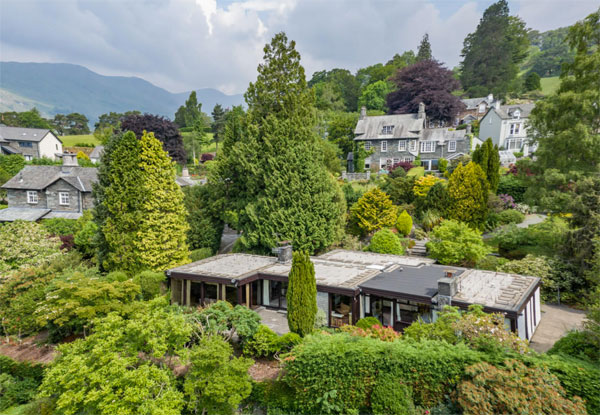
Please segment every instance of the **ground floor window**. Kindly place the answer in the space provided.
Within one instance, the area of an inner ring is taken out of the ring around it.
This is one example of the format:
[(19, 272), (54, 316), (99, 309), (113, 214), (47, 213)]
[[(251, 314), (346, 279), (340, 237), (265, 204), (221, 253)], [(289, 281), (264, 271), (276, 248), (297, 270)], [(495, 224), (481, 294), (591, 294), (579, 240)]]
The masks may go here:
[(506, 142), (506, 149), (511, 150), (519, 150), (522, 148), (523, 144), (523, 139), (507, 139)]
[(433, 160), (422, 160), (420, 165), (424, 167), (426, 171), (434, 171), (438, 170), (438, 160), (437, 159)]
[(268, 301), (267, 305), (274, 308), (281, 309), (287, 309), (287, 297), (286, 299), (288, 283), (286, 282), (265, 280), (263, 283), (267, 288), (266, 290), (268, 294)]
[(215, 283), (204, 283), (204, 304), (206, 305), (214, 303), (219, 300), (218, 291), (219, 285)]
[(344, 325), (352, 324), (352, 303), (353, 299), (352, 297), (336, 294), (330, 294), (329, 302), (330, 306), (330, 321), (332, 327), (340, 327)]
[(377, 318), (383, 326), (392, 326), (396, 331), (400, 331), (407, 327), (420, 318), (427, 323), (432, 321), (431, 309), (430, 305), (418, 303), (412, 301), (400, 299), (388, 299), (376, 296), (364, 295), (364, 312), (365, 316), (371, 316)]

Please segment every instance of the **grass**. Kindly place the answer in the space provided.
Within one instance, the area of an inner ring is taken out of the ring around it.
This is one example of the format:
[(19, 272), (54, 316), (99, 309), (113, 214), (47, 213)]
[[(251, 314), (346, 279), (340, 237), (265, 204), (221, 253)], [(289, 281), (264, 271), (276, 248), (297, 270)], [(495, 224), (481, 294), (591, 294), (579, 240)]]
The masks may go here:
[(545, 95), (549, 95), (555, 92), (558, 88), (560, 84), (560, 80), (558, 76), (554, 76), (556, 77), (541, 78), (540, 82), (541, 82), (542, 93)]
[(86, 143), (96, 145), (94, 146), (100, 145), (100, 141), (93, 135), (92, 134), (88, 135), (78, 135), (64, 136), (60, 137), (63, 143), (63, 147), (72, 147), (80, 143)]
[(0, 411), (0, 415), (22, 415), (26, 414), (31, 413), (30, 409), (32, 405), (30, 404), (24, 404), (26, 405), (22, 405), (9, 408), (1, 412)]
[[(215, 152), (216, 150), (216, 143), (212, 142), (213, 138), (213, 133), (206, 133), (208, 138), (212, 141), (209, 145), (205, 146), (201, 149), (201, 151), (197, 148), (196, 150), (198, 154)], [(182, 136), (184, 140), (184, 143), (191, 137), (192, 133), (190, 132), (181, 132)], [(186, 148), (188, 147), (186, 144)]]
[(414, 167), (410, 169), (407, 173), (407, 176), (415, 176), (417, 179), (425, 175), (425, 168), (421, 166), (419, 167)]

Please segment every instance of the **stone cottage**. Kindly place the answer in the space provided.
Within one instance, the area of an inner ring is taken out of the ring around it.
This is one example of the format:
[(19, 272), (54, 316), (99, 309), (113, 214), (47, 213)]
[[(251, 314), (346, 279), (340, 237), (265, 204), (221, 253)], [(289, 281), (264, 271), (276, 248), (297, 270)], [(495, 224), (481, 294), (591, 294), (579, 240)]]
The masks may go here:
[(8, 205), (7, 209), (0, 210), (0, 221), (28, 220), (33, 221), (50, 218), (60, 217), (70, 219), (76, 219), (82, 215), (83, 211), (93, 206), (92, 192), (92, 185), (97, 179), (97, 168), (78, 167), (76, 155), (69, 153), (61, 154), (63, 162), (61, 166), (51, 165), (27, 165), (16, 175), (4, 184), (1, 188), (7, 191)]

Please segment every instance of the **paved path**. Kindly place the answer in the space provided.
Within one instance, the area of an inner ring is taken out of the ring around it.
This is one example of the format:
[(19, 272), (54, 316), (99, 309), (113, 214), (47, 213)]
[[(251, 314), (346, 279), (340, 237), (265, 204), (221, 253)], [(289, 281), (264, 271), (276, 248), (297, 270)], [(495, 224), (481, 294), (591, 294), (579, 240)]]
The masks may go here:
[(536, 351), (541, 353), (549, 350), (554, 344), (558, 340), (566, 334), (570, 330), (581, 327), (585, 316), (583, 311), (573, 309), (566, 306), (549, 305), (545, 304), (541, 306), (542, 316), (540, 323), (530, 342), (531, 347)]
[(289, 332), (287, 317), (287, 313), (274, 310), (269, 310), (263, 307), (256, 310), (262, 319), (262, 323), (266, 325), (279, 335), (281, 335)]
[(239, 237), (237, 231), (231, 229), (226, 225), (222, 234), (220, 246), (218, 253), (221, 254), (230, 253), (235, 242)]
[(547, 217), (546, 215), (536, 214), (527, 214), (523, 222), (519, 224), (517, 224), (517, 227), (523, 228), (527, 228), (531, 225), (537, 224), (543, 222)]

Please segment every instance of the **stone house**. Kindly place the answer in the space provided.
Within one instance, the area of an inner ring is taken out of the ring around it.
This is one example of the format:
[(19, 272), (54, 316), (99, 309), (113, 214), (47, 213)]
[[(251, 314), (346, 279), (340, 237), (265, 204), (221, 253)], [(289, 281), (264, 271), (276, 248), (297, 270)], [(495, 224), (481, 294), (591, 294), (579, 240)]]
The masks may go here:
[(42, 129), (11, 127), (0, 125), (0, 154), (22, 154), (27, 161), (31, 160), (34, 158), (40, 158), (44, 157), (56, 160), (60, 158), (63, 151), (62, 145), (62, 141), (57, 137), (48, 129)]
[[(485, 312), (503, 313), (506, 327), (524, 339), (531, 339), (541, 319), (539, 278), (489, 271), (437, 265), (432, 259), (357, 251), (335, 250), (310, 259), (315, 267), (317, 306), (327, 315), (327, 326), (334, 327), (356, 323), (360, 318), (371, 316), (377, 318), (382, 324), (400, 331), (419, 319), (428, 322), (435, 321), (440, 310), (447, 304), (466, 310), (472, 304), (481, 304)], [(207, 305), (219, 300), (255, 308), (263, 307), (283, 312), (287, 310), (288, 277), (291, 267), (291, 245), (278, 248), (278, 257), (264, 256), (237, 253), (218, 255), (168, 270), (172, 303), (194, 307)]]
[(424, 104), (420, 104), (418, 114), (400, 114), (377, 116), (367, 116), (365, 108), (361, 109), (361, 113), (355, 129), (355, 140), (364, 143), (365, 150), (371, 151), (371, 155), (365, 160), (365, 169), (386, 169), (399, 162), (414, 162), (418, 156), (421, 160), (421, 164), (427, 170), (437, 170), (439, 158), (452, 159), (464, 154), (469, 154), (473, 147), (478, 141), (472, 137), (469, 130), (457, 130), (449, 127), (427, 128), (426, 123), (427, 119)]
[(530, 130), (527, 124), (532, 109), (536, 105), (532, 103), (531, 104), (501, 105), (498, 104), (488, 110), (480, 122), (480, 137), (484, 140), (491, 137), (494, 144), (498, 146), (500, 150), (504, 150), (512, 152), (524, 152), (526, 156), (531, 152), (535, 151), (535, 146), (531, 145), (532, 138), (530, 134)]
[(8, 208), (0, 210), (0, 221), (29, 220), (33, 221), (41, 219), (60, 217), (70, 219), (76, 219), (81, 216), (84, 210), (93, 207), (92, 185), (97, 179), (97, 168), (78, 167), (76, 154), (66, 153), (62, 155), (63, 164), (59, 166), (51, 165), (27, 165), (16, 175), (4, 184), (1, 188), (7, 191)]
[(465, 106), (465, 109), (458, 114), (455, 124), (469, 124), (474, 121), (479, 120), (485, 115), (487, 111), (497, 103), (501, 102), (494, 98), (493, 94), (490, 94), (486, 97), (460, 99)]

